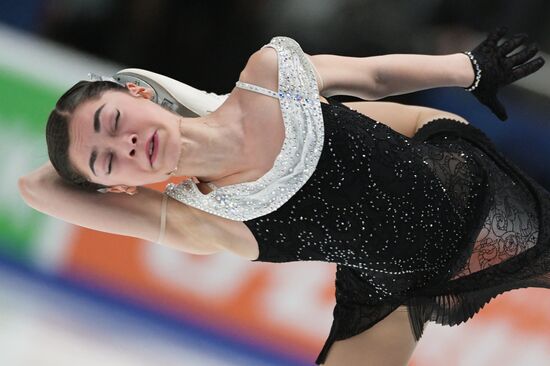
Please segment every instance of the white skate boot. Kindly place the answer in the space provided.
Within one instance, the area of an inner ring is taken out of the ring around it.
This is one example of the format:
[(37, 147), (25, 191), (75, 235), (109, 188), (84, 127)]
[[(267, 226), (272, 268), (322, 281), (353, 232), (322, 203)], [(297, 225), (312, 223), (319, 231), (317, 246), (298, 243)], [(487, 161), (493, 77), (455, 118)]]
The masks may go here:
[(185, 117), (194, 117), (207, 115), (217, 109), (227, 98), (229, 94), (223, 95), (219, 95), (203, 91), (192, 87), (184, 83), (160, 74), (142, 69), (130, 68), (118, 71), (113, 77), (117, 82), (122, 83), (130, 82), (150, 89), (154, 92), (152, 100), (156, 103), (168, 109)]

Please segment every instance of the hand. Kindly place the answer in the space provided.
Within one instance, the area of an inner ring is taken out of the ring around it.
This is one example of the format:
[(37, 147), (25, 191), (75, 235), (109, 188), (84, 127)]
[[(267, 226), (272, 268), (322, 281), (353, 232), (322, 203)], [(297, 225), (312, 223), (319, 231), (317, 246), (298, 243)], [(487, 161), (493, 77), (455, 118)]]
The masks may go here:
[[(507, 33), (507, 28), (501, 27), (490, 33), (486, 39), (473, 50), (469, 54), (476, 77), (471, 87), (468, 88), (480, 102), (488, 107), (499, 119), (503, 121), (507, 119), (507, 114), (505, 109), (496, 96), (498, 89), (514, 82), (533, 73), (542, 67), (545, 62), (541, 56), (528, 62), (538, 51), (538, 47), (535, 43), (527, 42), (527, 34), (517, 34), (501, 44), (497, 45), (498, 41)], [(506, 56), (522, 46), (526, 47), (514, 55)]]

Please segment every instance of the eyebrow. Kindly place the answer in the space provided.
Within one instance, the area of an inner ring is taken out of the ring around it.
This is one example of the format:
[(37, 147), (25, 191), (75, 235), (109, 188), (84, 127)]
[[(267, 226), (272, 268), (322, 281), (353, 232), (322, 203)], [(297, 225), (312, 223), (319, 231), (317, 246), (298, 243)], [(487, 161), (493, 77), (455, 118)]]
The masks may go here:
[[(103, 105), (98, 108), (94, 114), (94, 119), (93, 124), (95, 133), (100, 133), (100, 119), (99, 119), (101, 111), (105, 105), (105, 102)], [(95, 172), (94, 165), (97, 158), (97, 151), (95, 147), (93, 147), (91, 155), (89, 161), (89, 166), (94, 175), (97, 176)]]

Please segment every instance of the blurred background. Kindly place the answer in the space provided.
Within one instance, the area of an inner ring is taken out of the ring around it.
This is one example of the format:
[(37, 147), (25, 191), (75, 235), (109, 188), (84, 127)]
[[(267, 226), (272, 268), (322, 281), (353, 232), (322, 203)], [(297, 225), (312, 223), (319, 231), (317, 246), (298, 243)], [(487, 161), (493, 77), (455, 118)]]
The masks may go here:
[[(43, 164), (47, 158), (44, 135), (45, 120), (59, 95), (90, 72), (109, 75), (127, 66), (148, 69), (178, 79), (197, 88), (222, 94), (230, 92), (249, 56), (276, 35), (292, 36), (308, 54), (327, 53), (361, 57), (391, 53), (448, 54), (472, 49), (497, 25), (507, 25), (512, 32), (527, 32), (545, 54), (550, 50), (550, 2), (542, 0), (423, 1), (321, 0), (148, 1), (144, 0), (0, 0), (0, 152), (2, 157), (0, 203), (0, 365), (312, 365), (328, 333), (332, 319), (334, 267), (328, 264), (312, 263), (269, 264), (251, 263), (230, 255), (190, 256), (145, 241), (79, 228), (26, 207), (17, 190), (16, 179)], [(409, 365), (549, 365), (550, 357), (550, 290), (520, 289), (497, 297), (469, 322), (452, 328), (429, 323)], [(510, 118), (504, 124), (461, 88), (436, 89), (387, 99), (435, 107), (461, 114), (493, 140), (502, 153), (550, 190), (549, 154), (550, 122), (550, 68), (548, 64), (536, 74), (500, 92)]]

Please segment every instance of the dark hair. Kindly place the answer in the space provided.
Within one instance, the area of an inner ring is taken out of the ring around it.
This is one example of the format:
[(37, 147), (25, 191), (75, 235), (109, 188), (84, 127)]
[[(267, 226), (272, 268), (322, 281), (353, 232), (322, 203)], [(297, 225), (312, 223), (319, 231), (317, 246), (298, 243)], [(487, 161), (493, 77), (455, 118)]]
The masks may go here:
[(69, 144), (69, 124), (77, 107), (83, 103), (92, 100), (98, 99), (105, 91), (112, 90), (127, 91), (127, 88), (117, 83), (109, 81), (79, 81), (61, 96), (57, 102), (55, 107), (50, 114), (46, 126), (46, 139), (49, 158), (54, 168), (61, 177), (68, 182), (88, 191), (94, 191), (105, 186), (91, 182), (70, 163), (68, 154)]

